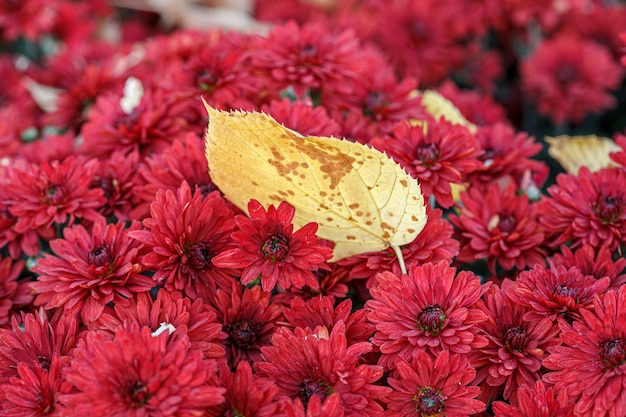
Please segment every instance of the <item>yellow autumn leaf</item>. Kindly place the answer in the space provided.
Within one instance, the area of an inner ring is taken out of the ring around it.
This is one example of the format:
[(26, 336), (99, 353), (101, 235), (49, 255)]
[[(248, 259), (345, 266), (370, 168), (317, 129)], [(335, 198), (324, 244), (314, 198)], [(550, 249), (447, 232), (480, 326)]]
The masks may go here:
[(286, 201), (295, 207), (294, 227), (298, 228), (312, 221), (319, 223), (318, 236), (335, 242), (333, 261), (357, 254), (378, 251), (391, 247), (398, 253), (400, 246), (412, 242), (425, 225), (426, 217), (424, 202), (418, 182), (396, 163), (384, 154), (367, 146), (335, 138), (304, 136), (283, 126), (264, 113), (237, 111), (219, 111), (205, 104), (209, 115), (209, 125), (206, 137), (206, 154), (212, 180), (233, 204), (245, 211), (250, 199), (255, 199), (266, 206)]
[(610, 158), (610, 153), (622, 150), (614, 141), (609, 138), (592, 135), (586, 136), (572, 136), (563, 135), (555, 137), (546, 137), (545, 140), (549, 145), (548, 152), (550, 156), (559, 162), (567, 172), (576, 175), (583, 165), (593, 172), (600, 170), (600, 169), (619, 165)]
[(436, 119), (442, 117), (450, 123), (464, 126), (468, 128), (472, 133), (476, 133), (476, 126), (467, 120), (456, 106), (449, 100), (436, 91), (431, 90), (427, 90), (420, 93), (421, 97), (421, 103), (429, 114)]

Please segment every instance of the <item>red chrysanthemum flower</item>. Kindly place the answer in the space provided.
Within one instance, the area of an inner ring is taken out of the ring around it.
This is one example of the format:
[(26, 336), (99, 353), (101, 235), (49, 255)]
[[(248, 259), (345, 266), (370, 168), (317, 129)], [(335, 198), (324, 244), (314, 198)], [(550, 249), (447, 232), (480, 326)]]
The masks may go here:
[(484, 305), (480, 306), (489, 319), (477, 325), (488, 340), (488, 345), (473, 352), (470, 360), (477, 370), (475, 382), (481, 385), (481, 392), (479, 399), (486, 402), (492, 401), (502, 395), (504, 399), (514, 403), (517, 390), (522, 385), (533, 385), (540, 377), (541, 364), (547, 354), (547, 348), (560, 344), (559, 329), (550, 319), (546, 318), (539, 320), (528, 321), (523, 318), (529, 309), (514, 302), (503, 293), (500, 288), (494, 285), (484, 294)]
[(44, 133), (41, 137), (34, 141), (23, 144), (16, 153), (26, 161), (33, 163), (40, 163), (45, 162), (49, 163), (56, 160), (62, 161), (75, 154), (75, 145), (77, 138), (72, 132), (67, 132), (62, 134), (52, 134)]
[[(385, 68), (379, 70), (371, 71), (357, 81), (353, 92), (349, 98), (339, 97), (327, 100), (329, 103), (322, 103), (330, 109), (335, 119), (342, 122), (342, 136), (361, 143), (367, 143), (374, 137), (390, 133), (395, 125), (406, 120), (413, 120), (424, 119), (427, 115), (426, 111), (421, 104), (421, 97), (415, 93), (417, 86), (417, 81), (411, 77), (398, 81), (393, 70)], [(378, 63), (372, 63), (370, 68), (379, 68)]]
[(446, 80), (435, 90), (453, 103), (467, 120), (479, 126), (489, 126), (495, 124), (506, 124), (506, 110), (489, 95), (481, 94), (474, 90), (461, 90), (452, 80)]
[[(108, 62), (87, 63), (75, 71), (72, 84), (66, 85), (67, 89), (59, 93), (55, 110), (44, 115), (43, 121), (48, 124), (62, 128), (66, 128), (77, 133), (81, 128), (87, 117), (89, 109), (99, 96), (107, 94), (122, 87), (122, 79), (114, 70), (114, 65), (119, 63), (112, 60)], [(74, 60), (77, 61), (82, 63), (84, 60)]]
[(538, 221), (550, 238), (552, 247), (570, 242), (572, 249), (582, 244), (588, 244), (595, 248), (605, 246), (613, 252), (626, 242), (626, 171), (618, 169), (605, 169), (592, 173), (586, 167), (582, 167), (577, 176), (570, 174), (559, 174), (556, 180), (557, 184), (547, 189), (551, 197), (544, 197), (537, 207)]
[(605, 277), (598, 280), (594, 277), (589, 275), (583, 275), (577, 267), (567, 269), (563, 266), (552, 265), (547, 269), (541, 265), (536, 265), (533, 269), (521, 272), (514, 281), (505, 280), (502, 284), (502, 290), (516, 303), (530, 308), (523, 318), (528, 321), (536, 321), (546, 317), (555, 322), (559, 317), (570, 322), (574, 319), (579, 319), (579, 309), (592, 307), (594, 294), (603, 294), (610, 284), (610, 277)]
[(562, 265), (568, 268), (573, 267), (577, 267), (583, 275), (589, 275), (593, 276), (598, 280), (607, 277), (610, 279), (610, 288), (619, 288), (622, 284), (626, 283), (626, 273), (623, 272), (626, 268), (626, 258), (620, 257), (614, 260), (612, 252), (606, 246), (602, 246), (597, 250), (588, 245), (583, 245), (573, 252), (568, 246), (561, 246), (561, 253), (554, 254), (552, 260), (555, 265)]
[[(423, 265), (427, 263), (437, 263), (444, 260), (449, 264), (459, 252), (459, 242), (452, 237), (453, 229), (450, 223), (442, 218), (442, 211), (438, 209), (433, 209), (427, 204), (426, 211), (428, 220), (424, 228), (413, 241), (401, 247), (402, 254), (407, 268), (411, 265)], [(340, 260), (338, 264), (349, 269), (349, 275), (351, 279), (367, 279), (367, 288), (376, 286), (376, 274), (385, 271), (389, 271), (399, 276), (401, 272), (397, 257), (393, 250), (390, 248), (384, 251), (354, 256)]]
[(30, 284), (37, 295), (35, 305), (42, 305), (47, 309), (61, 307), (69, 314), (80, 314), (82, 320), (85, 324), (99, 317), (108, 303), (128, 304), (134, 293), (149, 291), (156, 285), (152, 278), (142, 275), (143, 268), (140, 263), (142, 245), (129, 237), (130, 231), (140, 229), (139, 222), (133, 223), (128, 230), (125, 223), (107, 224), (101, 216), (94, 224), (90, 232), (80, 225), (63, 229), (64, 238), (52, 240), (50, 246), (55, 255), (46, 254), (32, 270), (39, 274), (38, 280)]
[(55, 353), (52, 357), (49, 366), (45, 368), (39, 363), (35, 363), (32, 367), (22, 362), (17, 364), (17, 376), (10, 378), (8, 383), (0, 385), (3, 394), (0, 400), (0, 416), (49, 417), (59, 417), (63, 415), (63, 408), (59, 402), (60, 396), (71, 392), (71, 385), (64, 380), (61, 370), (59, 355)]
[(12, 41), (22, 36), (33, 41), (37, 40), (41, 35), (49, 31), (53, 27), (57, 5), (54, 2), (50, 3), (43, 0), (29, 0), (17, 2), (3, 2), (0, 6), (0, 38), (6, 41)]
[(78, 335), (78, 323), (75, 317), (70, 315), (57, 315), (55, 320), (49, 321), (42, 310), (36, 315), (22, 313), (20, 322), (15, 315), (11, 322), (11, 329), (0, 328), (0, 384), (9, 383), (11, 377), (18, 377), (17, 369), (21, 362), (32, 369), (39, 364), (43, 370), (49, 369), (54, 355), (58, 355), (61, 367), (68, 365), (70, 361), (70, 356), (75, 346)]
[(543, 365), (553, 371), (545, 374), (543, 380), (554, 385), (557, 392), (564, 390), (575, 404), (574, 415), (583, 417), (600, 416), (621, 416), (626, 414), (626, 287), (622, 286), (619, 290), (609, 290), (602, 296), (596, 295), (593, 304), (594, 310), (580, 309), (581, 319), (570, 324), (560, 321), (562, 345), (550, 348), (550, 354), (544, 361)]
[(241, 215), (236, 216), (235, 221), (239, 230), (231, 235), (238, 247), (221, 253), (212, 260), (216, 266), (227, 268), (243, 268), (241, 283), (246, 285), (260, 277), (263, 290), (270, 291), (278, 284), (284, 288), (294, 287), (300, 288), (306, 285), (314, 289), (318, 287), (318, 281), (312, 273), (320, 268), (328, 268), (324, 262), (332, 257), (332, 248), (318, 243), (316, 234), (318, 224), (311, 222), (294, 232), (292, 222), (296, 209), (287, 202), (281, 202), (277, 209), (271, 204), (266, 211), (258, 201), (252, 199), (247, 206), (251, 218)]
[(561, 124), (568, 120), (578, 124), (591, 112), (601, 112), (614, 106), (617, 100), (609, 92), (618, 87), (621, 80), (621, 68), (614, 62), (609, 50), (605, 47), (577, 36), (565, 35), (543, 41), (534, 53), (522, 62), (521, 70), (523, 89), (531, 99), (535, 101), (539, 112), (552, 118), (556, 124)]
[(269, 103), (261, 107), (261, 111), (270, 115), (277, 121), (286, 127), (306, 136), (340, 137), (340, 127), (338, 123), (329, 116), (325, 108), (320, 106), (313, 107), (313, 103), (309, 100), (302, 100), (292, 101), (287, 98), (280, 100), (274, 100)]
[(470, 272), (461, 270), (457, 275), (456, 269), (443, 262), (435, 264), (426, 264), (422, 266), (411, 266), (408, 273), (400, 276), (385, 271), (377, 276), (378, 285), (370, 290), (372, 298), (366, 302), (368, 318), (377, 327), (371, 343), (380, 348), (381, 355), (378, 363), (388, 369), (393, 368), (399, 359), (411, 361), (422, 349), (435, 357), (443, 350), (463, 354), (486, 345), (485, 337), (478, 335), (478, 324), (487, 319), (485, 314), (474, 306), (488, 286), (481, 285), (479, 278)]
[(147, 86), (138, 105), (132, 108), (122, 108), (122, 95), (117, 92), (101, 95), (90, 110), (87, 120), (80, 131), (84, 140), (79, 150), (85, 154), (93, 156), (106, 157), (117, 151), (124, 153), (139, 151), (142, 156), (155, 152), (163, 151), (169, 144), (178, 139), (182, 139), (190, 129), (196, 129), (200, 116), (199, 111), (191, 103), (189, 93), (161, 89), (156, 86)]
[(442, 351), (434, 359), (425, 351), (419, 350), (414, 358), (408, 363), (402, 359), (397, 362), (395, 370), (388, 379), (388, 383), (394, 390), (385, 400), (389, 411), (385, 416), (396, 417), (433, 417), (437, 416), (456, 417), (467, 417), (484, 411), (486, 407), (485, 403), (476, 399), (480, 391), (479, 387), (471, 385), (476, 372), (469, 364), (465, 356)]
[(12, 259), (19, 259), (24, 254), (28, 256), (34, 256), (40, 253), (39, 236), (35, 230), (28, 229), (21, 233), (17, 232), (14, 227), (19, 219), (10, 212), (11, 203), (8, 200), (8, 194), (6, 179), (5, 171), (0, 166), (0, 249), (6, 250)]
[(312, 397), (317, 395), (322, 401), (334, 393), (340, 394), (340, 406), (344, 409), (345, 415), (360, 417), (383, 415), (383, 410), (379, 402), (388, 392), (388, 388), (374, 384), (384, 374), (381, 366), (359, 364), (361, 357), (373, 348), (369, 342), (362, 342), (347, 346), (344, 322), (338, 321), (330, 332), (323, 325), (312, 332), (298, 328), (292, 333), (288, 328), (279, 328), (272, 338), (272, 345), (262, 348), (263, 360), (254, 364), (255, 369), (262, 379), (272, 380), (279, 388), (279, 397), (295, 399), (299, 397), (306, 406)]
[(203, 146), (204, 140), (200, 138), (194, 133), (189, 133), (180, 140), (175, 140), (164, 152), (155, 153), (145, 159), (138, 171), (138, 184), (134, 191), (135, 196), (142, 201), (136, 204), (133, 213), (133, 218), (143, 219), (149, 215), (150, 206), (159, 190), (169, 190), (176, 191), (185, 180), (195, 194), (198, 190), (205, 197), (217, 188), (212, 182), (207, 169), (207, 162)]
[(529, 197), (525, 194), (518, 196), (512, 184), (502, 191), (499, 184), (495, 183), (487, 186), (485, 193), (475, 188), (461, 194), (462, 206), (458, 215), (450, 215), (449, 220), (457, 229), (457, 236), (461, 243), (461, 250), (456, 260), (463, 262), (470, 262), (483, 259), (487, 261), (488, 266), (492, 274), (496, 276), (496, 264), (509, 271), (515, 267), (519, 269), (544, 263), (545, 252), (541, 245), (544, 241), (544, 234), (538, 224), (538, 215), (534, 205), (529, 203)]
[(249, 51), (250, 67), (252, 72), (261, 75), (263, 79), (263, 92), (270, 99), (276, 99), (282, 91), (289, 87), (293, 90), (297, 97), (311, 96), (320, 98), (323, 104), (326, 92), (333, 94), (340, 92), (350, 96), (352, 85), (363, 71), (368, 66), (358, 38), (353, 30), (335, 31), (320, 23), (311, 23), (300, 27), (294, 22), (289, 22), (284, 25), (274, 26), (266, 38), (257, 38), (255, 48)]
[(235, 417), (273, 417), (277, 415), (279, 404), (275, 399), (278, 393), (278, 389), (272, 381), (260, 381), (256, 375), (252, 373), (252, 368), (248, 362), (244, 361), (238, 363), (233, 373), (225, 363), (220, 364), (219, 373), (219, 385), (225, 389), (225, 401), (221, 405), (212, 407), (207, 410), (204, 415), (208, 417), (226, 417), (230, 416)]
[(60, 401), (67, 407), (66, 416), (105, 415), (144, 416), (149, 415), (188, 417), (201, 415), (205, 407), (217, 405), (224, 401), (224, 389), (210, 385), (216, 378), (216, 361), (202, 359), (201, 352), (190, 349), (190, 342), (183, 338), (174, 343), (168, 343), (169, 332), (154, 336), (151, 329), (144, 327), (128, 331), (120, 329), (116, 332), (115, 339), (111, 340), (99, 333), (89, 333), (84, 341), (79, 342), (70, 367), (66, 368), (66, 379), (74, 385), (75, 392), (62, 396)]
[(223, 340), (226, 336), (222, 331), (222, 325), (217, 320), (217, 313), (199, 298), (192, 300), (178, 292), (171, 292), (161, 287), (154, 300), (149, 293), (137, 293), (128, 306), (117, 304), (113, 307), (107, 306), (103, 314), (97, 319), (89, 323), (88, 327), (90, 331), (97, 331), (113, 339), (116, 331), (121, 327), (129, 331), (135, 326), (148, 327), (154, 332), (167, 328), (172, 331), (169, 342), (174, 342), (183, 337), (188, 337), (191, 344), (191, 348), (202, 351), (205, 358), (213, 358), (220, 359), (224, 357), (226, 351), (222, 345)]
[(0, 255), (0, 327), (7, 327), (11, 317), (15, 308), (27, 305), (34, 299), (33, 294), (29, 291), (28, 281), (18, 281), (19, 276), (23, 270), (25, 265), (24, 261), (14, 261), (10, 258), (3, 258)]
[(100, 213), (106, 217), (114, 216), (118, 220), (122, 220), (127, 221), (131, 219), (131, 212), (136, 203), (135, 191), (137, 179), (136, 178), (139, 160), (139, 156), (138, 152), (132, 152), (126, 155), (119, 152), (115, 152), (108, 158), (101, 161), (98, 168), (94, 174), (91, 184), (92, 188), (99, 188), (103, 190), (106, 202), (100, 209)]
[(374, 20), (386, 23), (378, 24), (372, 37), (379, 45), (400, 73), (417, 77), (422, 85), (431, 86), (441, 81), (455, 66), (460, 64), (462, 53), (461, 46), (454, 40), (454, 32), (450, 21), (450, 11), (439, 2), (429, 1), (416, 2), (393, 1), (389, 2), (378, 2)]
[(97, 211), (105, 202), (102, 189), (91, 189), (91, 180), (98, 161), (94, 159), (89, 160), (79, 157), (70, 157), (62, 161), (43, 162), (39, 164), (31, 164), (24, 167), (17, 167), (8, 171), (8, 180), (11, 186), (7, 188), (10, 213), (17, 218), (15, 229), (18, 233), (23, 233), (29, 230), (35, 230), (46, 239), (54, 237), (53, 223), (70, 226), (78, 219), (85, 219), (93, 221), (100, 216)]
[(546, 387), (543, 381), (539, 380), (533, 386), (525, 385), (520, 386), (517, 391), (517, 406), (513, 406), (500, 401), (495, 401), (492, 405), (493, 412), (495, 417), (574, 417), (573, 410), (574, 405), (570, 403), (565, 391), (561, 391), (557, 394), (553, 387)]
[(214, 259), (231, 247), (231, 234), (235, 227), (232, 211), (219, 194), (214, 191), (204, 198), (200, 192), (193, 195), (188, 184), (184, 181), (175, 193), (170, 190), (159, 191), (150, 209), (152, 216), (142, 221), (145, 229), (131, 232), (130, 236), (144, 244), (150, 252), (141, 259), (146, 268), (154, 270), (153, 280), (160, 282), (169, 290), (178, 290), (193, 298), (200, 296), (207, 301), (217, 288), (229, 288), (235, 271), (216, 264)]
[(481, 153), (479, 144), (466, 127), (453, 124), (441, 118), (439, 121), (429, 120), (426, 127), (422, 126), (412, 126), (405, 122), (395, 126), (391, 137), (375, 139), (370, 142), (372, 146), (386, 153), (402, 166), (411, 175), (419, 180), (422, 192), (426, 198), (432, 196), (438, 204), (446, 208), (451, 207), (454, 203), (452, 195), (451, 183), (462, 184), (470, 173), (481, 166), (477, 158)]
[(353, 302), (349, 299), (344, 300), (335, 307), (335, 301), (334, 297), (320, 296), (305, 301), (299, 298), (292, 299), (288, 308), (283, 309), (283, 314), (290, 327), (294, 327), (307, 328), (312, 330), (319, 326), (325, 326), (330, 332), (335, 324), (341, 320), (345, 325), (346, 337), (348, 346), (358, 342), (368, 341), (374, 332), (374, 326), (366, 321), (366, 309), (361, 309), (351, 313)]
[(253, 363), (261, 359), (260, 349), (268, 345), (278, 323), (283, 318), (281, 306), (274, 302), (270, 293), (262, 291), (259, 286), (248, 288), (233, 282), (231, 291), (217, 290), (212, 303), (216, 311), (218, 322), (222, 323), (222, 327), (227, 336), (222, 342), (226, 350), (226, 359), (233, 369), (240, 361), (247, 361)]
[(498, 123), (491, 125), (477, 128), (475, 136), (478, 141), (483, 152), (478, 158), (483, 165), (471, 174), (468, 182), (473, 186), (479, 185), (483, 187), (497, 180), (503, 181), (511, 177), (515, 184), (520, 185), (525, 173), (529, 170), (535, 182), (540, 188), (548, 177), (549, 170), (547, 165), (541, 161), (530, 159), (542, 150), (542, 145), (535, 142), (533, 137), (523, 132), (517, 132), (507, 124)]
[(246, 50), (228, 39), (225, 34), (220, 33), (217, 40), (196, 52), (182, 63), (160, 60), (155, 63), (168, 73), (168, 80), (171, 84), (173, 90), (188, 91), (192, 106), (197, 104), (197, 98), (202, 96), (208, 104), (215, 108), (226, 109), (234, 108), (251, 110), (254, 106), (251, 99), (258, 92), (257, 79), (246, 67)]

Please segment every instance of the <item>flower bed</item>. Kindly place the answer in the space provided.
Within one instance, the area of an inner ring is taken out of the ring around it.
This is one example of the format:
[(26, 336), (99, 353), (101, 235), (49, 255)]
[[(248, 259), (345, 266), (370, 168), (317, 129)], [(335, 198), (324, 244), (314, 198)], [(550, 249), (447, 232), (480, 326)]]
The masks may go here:
[[(0, 416), (421, 416), (626, 416), (626, 262), (621, 252), (626, 242), (626, 94), (621, 42), (626, 36), (626, 7), (597, 1), (382, 1), (258, 0), (253, 4), (225, 1), (220, 9), (191, 2), (167, 3), (26, 0), (0, 3), (0, 318)], [(268, 207), (247, 195), (249, 215), (226, 199), (211, 179), (204, 149), (207, 115), (200, 99), (221, 110), (263, 111), (302, 135), (344, 138), (383, 151), (421, 184), (428, 219), (422, 232), (400, 249), (408, 270), (404, 275), (393, 248), (331, 261), (333, 243), (316, 236), (321, 218), (295, 229), (293, 206), (285, 201)], [(548, 153), (547, 136), (593, 134), (610, 138), (565, 139), (565, 171)]]

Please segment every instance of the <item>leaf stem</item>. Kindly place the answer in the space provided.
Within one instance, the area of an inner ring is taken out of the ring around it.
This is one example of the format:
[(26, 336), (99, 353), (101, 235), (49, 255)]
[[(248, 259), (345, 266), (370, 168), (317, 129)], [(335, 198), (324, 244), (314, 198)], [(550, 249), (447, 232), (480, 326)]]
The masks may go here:
[(391, 245), (391, 247), (393, 250), (398, 260), (401, 270), (403, 274), (407, 274), (407, 271), (404, 259), (402, 253), (401, 249), (399, 246)]

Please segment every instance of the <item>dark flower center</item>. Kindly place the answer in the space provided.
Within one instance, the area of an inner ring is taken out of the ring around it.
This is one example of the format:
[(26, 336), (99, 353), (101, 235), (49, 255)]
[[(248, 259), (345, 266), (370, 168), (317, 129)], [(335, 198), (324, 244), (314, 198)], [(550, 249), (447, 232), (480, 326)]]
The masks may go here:
[(129, 114), (124, 114), (117, 119), (114, 124), (116, 128), (128, 131), (133, 129), (136, 125), (139, 118), (139, 112), (136, 108)]
[(563, 64), (557, 69), (556, 73), (556, 77), (561, 84), (567, 84), (575, 80), (576, 80), (578, 72), (576, 68), (569, 64)]
[(236, 409), (232, 408), (228, 410), (223, 414), (223, 417), (247, 417), (242, 413), (240, 412)]
[(427, 305), (422, 311), (419, 315), (417, 320), (419, 329), (427, 333), (430, 333), (431, 336), (437, 336), (441, 331), (443, 329), (446, 317), (445, 313), (439, 305)]
[(65, 200), (66, 194), (65, 190), (62, 186), (54, 184), (50, 186), (46, 192), (45, 201), (48, 205), (53, 205), (51, 206), (60, 205)]
[(274, 263), (281, 261), (289, 254), (289, 248), (287, 239), (282, 235), (273, 235), (265, 241), (263, 245), (261, 250), (263, 255), (265, 259), (270, 261)]
[(313, 395), (317, 395), (322, 401), (329, 395), (333, 393), (333, 389), (328, 383), (324, 381), (320, 381), (308, 380), (303, 383), (298, 393), (303, 402), (305, 406), (307, 405), (309, 400)]
[(420, 146), (416, 149), (416, 156), (417, 160), (421, 161), (424, 166), (428, 168), (438, 161), (439, 157), (439, 150), (436, 144), (432, 143), (428, 143)]
[(603, 361), (606, 365), (612, 368), (617, 367), (623, 364), (626, 360), (626, 350), (625, 341), (621, 338), (613, 338), (615, 339), (610, 339), (600, 344), (600, 354)]
[(194, 243), (187, 248), (187, 253), (191, 267), (197, 270), (205, 270), (211, 268), (211, 260), (214, 255), (208, 242), (203, 241), (203, 242)]
[(504, 346), (508, 352), (521, 352), (525, 348), (527, 339), (526, 330), (519, 326), (515, 326), (507, 329), (504, 335)]
[(130, 386), (128, 391), (129, 397), (129, 404), (131, 408), (140, 408), (146, 405), (151, 396), (149, 391), (147, 387), (143, 385), (142, 381), (137, 381)]
[(88, 260), (89, 264), (99, 267), (109, 264), (113, 261), (111, 254), (108, 248), (104, 246), (98, 247), (93, 249), (88, 255)]
[(595, 205), (595, 212), (602, 222), (610, 224), (616, 221), (621, 215), (623, 211), (623, 205), (619, 197), (611, 196), (607, 196), (597, 201)]
[(368, 93), (365, 100), (363, 112), (365, 116), (371, 116), (377, 113), (377, 111), (385, 106), (387, 98), (386, 94), (382, 92), (378, 91), (373, 91)]
[(408, 27), (409, 34), (412, 40), (417, 44), (422, 44), (426, 42), (429, 38), (430, 34), (430, 29), (428, 25), (424, 21), (420, 20), (413, 20), (409, 22)]
[(217, 189), (214, 184), (210, 183), (203, 183), (201, 184), (197, 184), (196, 186), (196, 190), (198, 190), (201, 194), (204, 197), (208, 196), (211, 192), (218, 190)]
[(565, 284), (557, 284), (552, 292), (558, 299), (567, 297), (570, 298), (577, 299), (580, 291), (580, 289), (575, 287), (569, 287)]
[(218, 79), (214, 72), (209, 69), (205, 68), (197, 75), (196, 80), (197, 86), (204, 91), (210, 94), (214, 91), (217, 85)]
[(298, 56), (298, 60), (300, 64), (305, 63), (309, 63), (314, 56), (315, 58), (315, 56), (317, 52), (317, 48), (314, 46), (309, 44), (305, 44), (300, 48)]
[(38, 362), (44, 370), (49, 370), (50, 368), (51, 360), (47, 357), (43, 355), (37, 355), (37, 360)]
[(93, 187), (102, 189), (105, 195), (105, 199), (110, 199), (114, 194), (116, 187), (117, 181), (111, 178), (105, 177), (101, 177), (95, 179), (92, 183)]
[(419, 389), (418, 393), (414, 395), (413, 399), (417, 411), (421, 417), (430, 417), (441, 416), (444, 409), (445, 400), (448, 398), (442, 395), (442, 392), (430, 387), (423, 387)]
[(505, 216), (501, 217), (498, 223), (498, 226), (501, 232), (506, 233), (510, 233), (515, 230), (516, 224), (516, 218), (513, 216), (507, 215), (509, 216)]
[(241, 348), (247, 349), (253, 346), (257, 339), (259, 331), (259, 324), (252, 321), (244, 319), (244, 320), (237, 321), (226, 326), (225, 329), (228, 334), (230, 339), (233, 344)]

